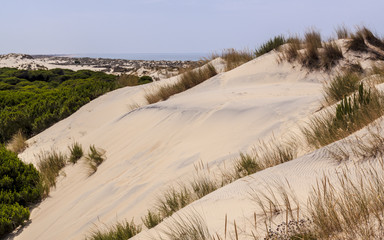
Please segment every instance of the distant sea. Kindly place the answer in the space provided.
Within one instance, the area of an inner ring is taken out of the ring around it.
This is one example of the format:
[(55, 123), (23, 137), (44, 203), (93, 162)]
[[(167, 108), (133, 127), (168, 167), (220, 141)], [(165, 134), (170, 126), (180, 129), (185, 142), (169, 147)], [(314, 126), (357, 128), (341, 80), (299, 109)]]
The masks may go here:
[(209, 54), (207, 53), (138, 53), (116, 54), (103, 54), (94, 53), (90, 54), (70, 54), (64, 56), (74, 57), (78, 57), (101, 58), (119, 59), (134, 60), (153, 60), (160, 61), (158, 60), (178, 61), (176, 60), (185, 61), (196, 61), (209, 56)]

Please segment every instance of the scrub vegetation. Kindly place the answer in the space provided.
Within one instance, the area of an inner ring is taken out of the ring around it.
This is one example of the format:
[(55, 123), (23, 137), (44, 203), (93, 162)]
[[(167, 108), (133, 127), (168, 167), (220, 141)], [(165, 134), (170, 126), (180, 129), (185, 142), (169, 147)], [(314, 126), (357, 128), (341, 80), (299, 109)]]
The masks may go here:
[(76, 111), (82, 106), (99, 96), (107, 92), (123, 86), (121, 82), (117, 81), (117, 77), (100, 72), (96, 72), (87, 70), (75, 71), (62, 69), (42, 70), (19, 70), (11, 68), (0, 68), (0, 142), (8, 142), (13, 136), (19, 132), (23, 133), (26, 137), (30, 137), (44, 130), (59, 121), (67, 117)]

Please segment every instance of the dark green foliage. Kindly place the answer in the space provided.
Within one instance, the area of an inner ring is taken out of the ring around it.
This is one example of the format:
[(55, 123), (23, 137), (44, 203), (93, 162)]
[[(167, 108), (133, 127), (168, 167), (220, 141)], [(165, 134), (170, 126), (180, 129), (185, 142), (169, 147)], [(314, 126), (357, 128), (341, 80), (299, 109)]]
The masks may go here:
[(281, 35), (277, 36), (273, 37), (275, 38), (269, 40), (258, 48), (255, 53), (256, 55), (256, 57), (258, 57), (273, 50), (286, 43), (286, 42), (285, 38)]
[(138, 83), (139, 84), (144, 84), (148, 83), (153, 82), (153, 80), (151, 76), (143, 76), (139, 78)]
[(87, 158), (91, 160), (96, 166), (99, 166), (105, 159), (102, 152), (97, 150), (95, 146), (93, 145), (90, 146), (90, 152), (89, 150), (88, 156)]
[(30, 204), (38, 202), (41, 198), (43, 191), (41, 180), (38, 172), (32, 164), (25, 164), (18, 158), (16, 154), (6, 150), (4, 146), (0, 146), (0, 236), (1, 236), (11, 231), (19, 225), (29, 218), (29, 210), (25, 207)]
[(93, 99), (107, 92), (122, 86), (117, 81), (116, 76), (110, 75), (100, 72), (95, 72), (87, 70), (75, 71), (62, 69), (42, 70), (20, 70), (9, 68), (0, 68), (0, 142), (7, 142), (19, 129), (29, 137), (42, 131), (49, 127), (58, 121), (67, 117), (79, 109), (79, 108)]
[(83, 152), (82, 147), (79, 143), (75, 142), (70, 146), (68, 147), (70, 151), (69, 163), (70, 162), (74, 164), (83, 156)]
[(25, 221), (29, 219), (30, 213), (28, 209), (24, 207), (19, 205), (18, 203), (13, 203), (15, 204), (0, 204), (0, 237), (6, 234), (11, 232)]
[(117, 224), (105, 232), (96, 231), (92, 233), (92, 235), (88, 238), (85, 239), (98, 240), (126, 240), (136, 235), (141, 232), (142, 228), (141, 225), (137, 225), (132, 221), (130, 222), (126, 221)]

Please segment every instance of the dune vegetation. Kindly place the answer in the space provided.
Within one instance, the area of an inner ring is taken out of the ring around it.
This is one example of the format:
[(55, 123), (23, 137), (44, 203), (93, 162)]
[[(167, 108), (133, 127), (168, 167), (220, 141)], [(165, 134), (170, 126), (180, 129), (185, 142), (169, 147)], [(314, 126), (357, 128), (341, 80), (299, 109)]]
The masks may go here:
[[(132, 84), (127, 80), (128, 76), (118, 77), (100, 72), (96, 72), (88, 70), (75, 71), (63, 69), (41, 70), (20, 70), (9, 68), (0, 68), (0, 142), (4, 143), (8, 141), (17, 133), (22, 133), (28, 138), (44, 130), (60, 120), (67, 117), (76, 111), (85, 104), (105, 93), (120, 87)], [(135, 78), (134, 85), (150, 82), (152, 80), (147, 77), (131, 77)]]

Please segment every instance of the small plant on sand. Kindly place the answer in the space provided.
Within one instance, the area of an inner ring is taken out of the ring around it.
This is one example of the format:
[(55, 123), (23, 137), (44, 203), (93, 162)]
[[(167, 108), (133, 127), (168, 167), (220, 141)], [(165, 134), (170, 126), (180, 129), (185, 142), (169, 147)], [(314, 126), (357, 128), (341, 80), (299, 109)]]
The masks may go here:
[(305, 33), (305, 52), (301, 53), (299, 57), (301, 64), (311, 70), (313, 69), (317, 69), (321, 66), (320, 63), (320, 59), (318, 47), (319, 48), (323, 47), (322, 46), (320, 33), (315, 31), (316, 30), (312, 30)]
[(85, 239), (90, 240), (126, 240), (136, 235), (141, 232), (142, 228), (141, 225), (136, 225), (133, 220), (130, 222), (126, 221), (120, 222), (115, 225), (106, 231), (102, 232), (98, 230), (92, 232), (90, 236)]
[(324, 45), (322, 54), (320, 55), (321, 61), (321, 65), (327, 70), (331, 69), (331, 68), (337, 64), (339, 60), (343, 58), (343, 54), (341, 49), (336, 43), (332, 42), (328, 43), (325, 43)]
[(25, 150), (28, 146), (28, 145), (26, 142), (27, 139), (26, 138), (23, 134), (21, 130), (20, 130), (15, 134), (13, 135), (11, 139), (8, 143), (6, 147), (7, 149), (16, 153), (20, 153)]
[(149, 210), (148, 209), (147, 214), (142, 219), (143, 224), (149, 229), (150, 229), (158, 225), (163, 219), (161, 216), (162, 215), (158, 212), (153, 211)]
[(223, 50), (222, 55), (221, 53), (221, 58), (225, 60), (226, 64), (225, 72), (233, 69), (253, 59), (254, 57), (253, 53), (247, 50), (237, 50), (232, 48), (230, 49)]
[(207, 225), (203, 218), (197, 213), (193, 213), (188, 215), (179, 215), (173, 218), (166, 224), (166, 228), (161, 232), (170, 240), (214, 240), (209, 232)]
[(344, 97), (348, 96), (358, 90), (360, 79), (360, 78), (359, 74), (349, 71), (347, 71), (343, 73), (338, 75), (332, 80), (324, 85), (323, 89), (324, 91), (324, 98), (328, 104), (332, 104), (343, 99)]
[(278, 61), (283, 62), (281, 61), (286, 60), (291, 63), (297, 60), (299, 53), (298, 51), (302, 48), (302, 40), (298, 37), (291, 37), (286, 40), (287, 44), (280, 55), (279, 56), (280, 60)]
[(50, 151), (52, 152), (43, 152), (38, 155), (37, 156), (39, 160), (37, 164), (39, 170), (41, 174), (43, 184), (46, 195), (48, 195), (50, 188), (56, 186), (56, 178), (59, 176), (61, 169), (65, 167), (67, 161), (67, 157), (63, 154), (54, 150)]
[(105, 151), (101, 149), (97, 149), (94, 145), (92, 145), (89, 147), (89, 151), (87, 157), (86, 155), (87, 162), (88, 160), (89, 171), (89, 175), (90, 175), (94, 174), (97, 170), (98, 166), (102, 164), (105, 160), (106, 159), (105, 155)]
[(68, 147), (70, 151), (69, 163), (70, 162), (74, 164), (83, 156), (83, 150), (81, 144), (77, 143), (79, 142), (75, 142), (70, 146)]
[(260, 46), (256, 51), (255, 53), (256, 57), (258, 57), (271, 51), (278, 48), (282, 45), (286, 43), (286, 39), (281, 35), (277, 36), (276, 36)]

